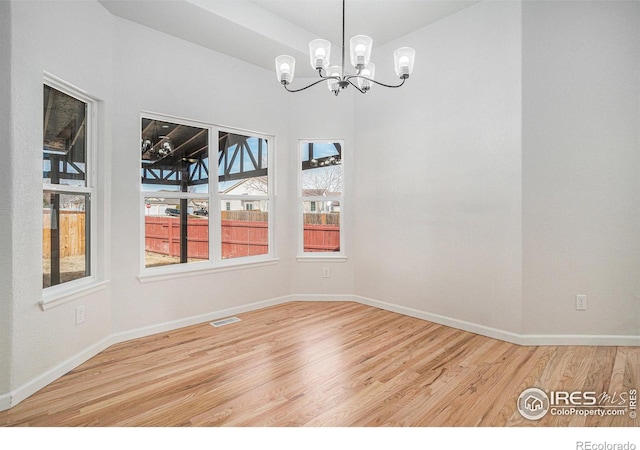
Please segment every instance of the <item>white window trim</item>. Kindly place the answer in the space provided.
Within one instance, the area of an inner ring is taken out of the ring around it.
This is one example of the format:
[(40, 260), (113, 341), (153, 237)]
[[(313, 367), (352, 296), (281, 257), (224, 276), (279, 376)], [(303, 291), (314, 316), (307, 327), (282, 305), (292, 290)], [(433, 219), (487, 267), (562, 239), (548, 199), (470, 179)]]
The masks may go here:
[[(182, 124), (207, 129), (209, 133), (209, 194), (200, 193), (162, 192), (164, 198), (208, 199), (209, 205), (209, 259), (205, 261), (145, 268), (145, 215), (141, 213), (140, 224), (140, 272), (137, 279), (142, 283), (180, 278), (187, 276), (275, 264), (280, 261), (275, 252), (275, 235), (273, 226), (276, 191), (275, 186), (275, 136), (259, 132), (224, 126), (147, 111), (141, 111), (139, 121), (144, 118)], [(219, 193), (217, 157), (211, 158), (211, 149), (215, 149), (217, 155), (219, 132), (226, 132), (265, 139), (267, 143), (268, 190), (268, 194), (260, 196), (242, 195), (226, 195)], [(220, 212), (224, 210), (222, 202), (235, 199), (268, 201), (268, 254), (228, 259), (222, 259), (221, 250), (221, 240), (222, 236)], [(155, 195), (153, 191), (143, 191), (139, 184), (140, 198), (140, 211), (143, 211), (145, 198)]]
[(87, 150), (86, 157), (86, 186), (73, 186), (42, 183), (42, 192), (48, 191), (58, 193), (78, 193), (89, 194), (90, 198), (89, 219), (90, 223), (89, 248), (91, 253), (90, 260), (90, 275), (82, 278), (42, 289), (42, 298), (39, 305), (44, 310), (72, 301), (80, 297), (104, 289), (108, 283), (99, 276), (98, 257), (98, 249), (103, 247), (97, 244), (104, 238), (98, 236), (98, 219), (97, 166), (96, 162), (99, 149), (98, 131), (98, 122), (99, 100), (81, 89), (51, 74), (44, 72), (43, 77), (43, 84), (73, 97), (87, 104), (86, 121)]
[[(317, 139), (309, 138), (307, 139), (299, 139), (297, 149), (297, 209), (298, 253), (295, 259), (299, 262), (343, 262), (347, 261), (345, 234), (345, 221), (342, 212), (345, 205), (346, 178), (346, 171), (344, 153), (342, 159), (342, 184), (341, 195), (332, 197), (314, 196), (302, 196), (302, 158), (301, 145), (309, 143), (330, 144), (337, 143), (341, 144), (343, 153), (345, 149), (345, 139)], [(340, 221), (340, 252), (304, 252), (304, 212), (303, 203), (307, 201), (324, 202), (334, 200), (340, 201), (341, 208)]]

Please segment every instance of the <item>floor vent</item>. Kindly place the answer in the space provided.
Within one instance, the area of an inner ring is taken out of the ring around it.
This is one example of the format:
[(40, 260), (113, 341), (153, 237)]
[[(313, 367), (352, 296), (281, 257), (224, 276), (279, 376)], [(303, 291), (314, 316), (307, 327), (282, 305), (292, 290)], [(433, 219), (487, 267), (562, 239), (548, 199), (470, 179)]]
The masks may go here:
[(237, 317), (232, 317), (230, 318), (224, 319), (216, 321), (211, 323), (214, 327), (218, 327), (226, 325), (237, 322), (241, 320)]

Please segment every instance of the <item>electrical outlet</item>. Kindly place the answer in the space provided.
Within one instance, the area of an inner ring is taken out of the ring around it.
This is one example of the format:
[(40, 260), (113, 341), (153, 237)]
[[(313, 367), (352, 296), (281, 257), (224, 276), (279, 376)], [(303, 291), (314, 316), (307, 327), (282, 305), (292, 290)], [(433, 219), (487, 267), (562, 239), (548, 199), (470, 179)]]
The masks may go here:
[(328, 267), (324, 267), (326, 268), (323, 268), (323, 278), (329, 278), (330, 276), (330, 271)]
[(586, 310), (587, 308), (587, 296), (581, 294), (576, 296), (576, 310)]
[(84, 322), (85, 320), (85, 308), (83, 304), (82, 306), (80, 306), (76, 307), (75, 311), (76, 315), (76, 325), (78, 325)]

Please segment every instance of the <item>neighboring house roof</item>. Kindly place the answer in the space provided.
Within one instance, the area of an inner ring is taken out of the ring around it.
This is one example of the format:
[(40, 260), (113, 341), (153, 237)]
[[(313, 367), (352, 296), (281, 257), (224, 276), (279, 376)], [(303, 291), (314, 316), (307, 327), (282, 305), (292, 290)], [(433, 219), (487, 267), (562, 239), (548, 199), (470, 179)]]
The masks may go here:
[(303, 189), (303, 196), (327, 196), (327, 190), (325, 189)]
[[(257, 177), (253, 178), (249, 178), (240, 180), (225, 188), (221, 193), (226, 194), (239, 194), (237, 195), (246, 194), (252, 194), (250, 193), (262, 194), (266, 193), (266, 187), (268, 186), (267, 177)], [(257, 189), (249, 184), (260, 185), (264, 186), (264, 190)]]

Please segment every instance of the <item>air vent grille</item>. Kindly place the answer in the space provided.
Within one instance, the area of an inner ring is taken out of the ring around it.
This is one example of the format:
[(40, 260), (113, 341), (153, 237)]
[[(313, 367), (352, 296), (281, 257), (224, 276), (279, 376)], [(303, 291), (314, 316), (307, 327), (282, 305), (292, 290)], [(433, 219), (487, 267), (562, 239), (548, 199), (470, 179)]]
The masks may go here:
[(230, 318), (223, 319), (213, 322), (211, 322), (211, 326), (218, 327), (226, 325), (237, 322), (241, 320), (237, 317), (232, 317)]

